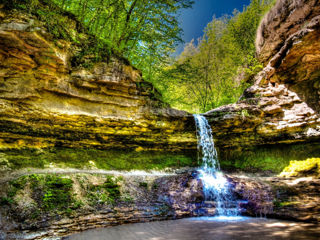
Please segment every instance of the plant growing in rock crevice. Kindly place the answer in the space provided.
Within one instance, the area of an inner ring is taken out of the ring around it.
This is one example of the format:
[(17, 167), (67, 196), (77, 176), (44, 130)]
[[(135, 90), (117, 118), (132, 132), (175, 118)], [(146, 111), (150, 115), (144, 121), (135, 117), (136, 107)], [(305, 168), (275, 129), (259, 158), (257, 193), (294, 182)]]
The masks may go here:
[[(33, 174), (29, 176), (24, 176), (10, 182), (9, 185), (6, 197), (2, 197), (2, 204), (6, 203), (12, 207), (19, 207), (27, 209), (31, 208), (33, 210), (28, 214), (32, 214), (31, 218), (33, 219), (38, 217), (42, 214), (66, 213), (79, 208), (83, 205), (80, 200), (76, 199), (73, 193), (73, 181), (72, 179), (49, 174), (48, 175)], [(24, 200), (19, 196), (19, 192), (21, 192), (22, 196), (29, 194), (31, 199), (27, 206), (22, 206)]]
[(89, 184), (87, 187), (86, 197), (88, 200), (89, 205), (94, 206), (98, 204), (98, 205), (109, 204), (113, 204), (118, 200), (120, 199), (121, 195), (119, 181), (121, 180), (118, 178), (114, 178), (110, 176), (108, 176), (103, 184), (93, 185), (95, 184)]

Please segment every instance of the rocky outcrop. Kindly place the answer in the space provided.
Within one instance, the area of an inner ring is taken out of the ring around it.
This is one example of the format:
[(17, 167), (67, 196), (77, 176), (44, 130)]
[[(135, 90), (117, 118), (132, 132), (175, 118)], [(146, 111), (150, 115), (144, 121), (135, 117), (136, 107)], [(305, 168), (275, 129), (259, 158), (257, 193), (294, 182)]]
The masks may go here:
[(320, 221), (320, 207), (318, 206), (319, 198), (320, 180), (311, 177), (293, 178), (263, 177), (232, 176), (230, 180), (234, 186), (234, 191), (238, 198), (247, 200), (247, 202), (242, 205), (245, 209), (244, 214), (251, 216), (277, 218), (289, 220), (314, 222), (319, 223)]
[[(83, 173), (55, 174), (36, 174), (28, 175), (3, 183), (0, 192), (0, 239), (33, 239), (58, 238), (89, 229), (132, 223), (164, 220), (198, 216), (212, 216), (216, 215), (215, 202), (206, 202), (203, 193), (203, 186), (195, 170), (177, 174), (142, 174), (114, 172), (113, 175)], [(320, 223), (319, 195), (320, 183), (318, 179), (308, 178), (287, 178), (226, 175), (238, 204), (238, 208), (244, 215), (256, 217), (269, 217), (300, 221)]]
[[(76, 42), (90, 38), (85, 32), (78, 33), (75, 26), (80, 24), (65, 16), (60, 16), (67, 19), (67, 25), (76, 41), (68, 41), (54, 37), (45, 24), (34, 16), (22, 11), (10, 10), (5, 10), (5, 6), (1, 4), (0, 15), (0, 149), (64, 147), (107, 149), (111, 148), (149, 150), (165, 149), (169, 151), (196, 148), (196, 141), (192, 116), (185, 112), (172, 109), (159, 100), (159, 95), (152, 85), (143, 80), (140, 72), (132, 67), (124, 60), (112, 54), (103, 62), (95, 62), (90, 60), (93, 56), (85, 52), (84, 47)], [(81, 55), (89, 67), (84, 64), (79, 65), (75, 58)]]
[(319, 90), (320, 76), (320, 2), (316, 0), (303, 0), (299, 1), (279, 0), (271, 11), (265, 16), (259, 29), (257, 42), (258, 54), (265, 67), (256, 77), (254, 85), (246, 90), (237, 103), (221, 107), (208, 112), (204, 114), (209, 118), (217, 144), (221, 150), (236, 148), (248, 149), (264, 145), (302, 143), (318, 141), (320, 137), (320, 118), (319, 113), (320, 107), (320, 94)]
[[(26, 176), (4, 183), (0, 195), (0, 240), (2, 235), (7, 239), (42, 239), (46, 237), (59, 237), (88, 229), (118, 225), (120, 224), (172, 219), (194, 216), (200, 216), (208, 213), (208, 209), (204, 209), (202, 186), (201, 182), (197, 179), (196, 174), (185, 173), (176, 175), (147, 175), (139, 175), (118, 173), (119, 175), (88, 174), (40, 175), (35, 175)], [(55, 195), (53, 200), (40, 194), (43, 190)], [(70, 182), (69, 191), (56, 191), (55, 189), (65, 188)], [(56, 185), (51, 185), (51, 189), (46, 189), (53, 177)], [(55, 202), (54, 208), (50, 208), (49, 201)], [(66, 200), (62, 202), (54, 200), (62, 198)], [(7, 202), (2, 199), (13, 199)], [(215, 212), (213, 207), (211, 214)]]

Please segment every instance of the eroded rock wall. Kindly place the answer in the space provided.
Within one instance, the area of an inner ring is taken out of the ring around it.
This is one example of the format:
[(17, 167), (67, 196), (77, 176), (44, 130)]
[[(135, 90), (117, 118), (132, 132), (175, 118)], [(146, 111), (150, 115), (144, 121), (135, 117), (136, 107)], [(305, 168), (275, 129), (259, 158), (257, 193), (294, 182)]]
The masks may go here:
[[(221, 107), (210, 111), (205, 114), (209, 119), (219, 147), (224, 152), (226, 148), (233, 149), (237, 148), (247, 149), (265, 145), (304, 143), (320, 141), (320, 118), (319, 114), (320, 106), (320, 28), (320, 2), (316, 0), (305, 0), (301, 1), (279, 0), (274, 7), (264, 18), (258, 31), (257, 47), (259, 57), (265, 67), (256, 77), (253, 86), (247, 89), (237, 103)], [(315, 152), (319, 153), (319, 149)]]
[[(59, 239), (64, 236), (90, 229), (131, 223), (177, 219), (185, 217), (214, 216), (216, 212), (214, 200), (209, 202), (204, 201), (203, 186), (195, 170), (177, 174), (148, 175), (121, 173), (106, 174), (88, 173), (36, 174), (22, 176), (3, 183), (0, 192), (0, 239), (34, 239), (55, 238)], [(235, 196), (238, 201), (238, 209), (244, 215), (256, 217), (271, 217), (297, 221), (320, 222), (320, 209), (318, 205), (320, 183), (318, 179), (306, 178), (295, 178), (289, 179), (273, 177), (226, 175)], [(54, 198), (48, 197), (48, 192), (52, 193)]]
[[(177, 175), (147, 175), (117, 173), (120, 175), (90, 174), (73, 174), (51, 175), (36, 174), (22, 177), (3, 183), (3, 187), (0, 192), (0, 240), (3, 235), (5, 239), (43, 239), (47, 237), (60, 237), (93, 228), (113, 226), (128, 223), (156, 221), (203, 215), (215, 213), (215, 209), (204, 209), (202, 185), (200, 180), (193, 174), (186, 173)], [(56, 201), (47, 197), (41, 193), (48, 190), (47, 188), (53, 178), (56, 185), (51, 185), (49, 191), (53, 194), (55, 199), (66, 199), (63, 201)], [(2, 200), (12, 198), (12, 202)], [(55, 202), (55, 206), (50, 206), (50, 202)], [(64, 191), (55, 191), (62, 188)]]
[[(148, 83), (143, 80), (140, 72), (132, 67), (124, 60), (114, 55), (109, 56), (104, 62), (91, 63), (90, 67), (79, 66), (74, 59), (76, 55), (81, 55), (85, 50), (75, 42), (54, 38), (44, 23), (26, 12), (14, 10), (5, 10), (5, 6), (1, 5), (0, 16), (0, 149), (61, 147), (109, 149), (113, 148), (126, 149), (178, 151), (184, 149), (196, 149), (196, 140), (192, 116), (182, 111), (171, 109), (159, 99), (160, 94)], [(73, 32), (74, 38), (88, 38), (88, 34), (76, 32), (77, 21), (69, 19), (68, 26)]]

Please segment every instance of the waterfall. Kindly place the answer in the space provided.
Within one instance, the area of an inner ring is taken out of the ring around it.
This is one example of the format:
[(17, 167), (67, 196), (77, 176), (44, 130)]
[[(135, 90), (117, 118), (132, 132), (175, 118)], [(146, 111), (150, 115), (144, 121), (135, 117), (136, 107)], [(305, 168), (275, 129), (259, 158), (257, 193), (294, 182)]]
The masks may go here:
[(203, 116), (195, 114), (194, 116), (196, 124), (197, 131), (198, 145), (198, 151), (200, 155), (201, 153), (202, 165), (199, 171), (199, 177), (203, 184), (204, 193), (205, 197), (205, 201), (214, 201), (216, 207), (217, 215), (222, 216), (237, 216), (239, 213), (236, 202), (234, 198), (227, 179), (221, 171), (212, 135), (212, 131), (207, 119)]

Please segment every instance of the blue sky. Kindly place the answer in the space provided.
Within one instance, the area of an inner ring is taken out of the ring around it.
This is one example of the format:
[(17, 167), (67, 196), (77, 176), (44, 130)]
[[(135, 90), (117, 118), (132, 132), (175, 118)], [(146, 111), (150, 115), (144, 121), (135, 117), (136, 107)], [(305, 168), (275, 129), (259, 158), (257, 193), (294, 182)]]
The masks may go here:
[[(244, 5), (249, 5), (250, 0), (195, 0), (195, 4), (194, 4), (192, 9), (186, 9), (182, 10), (181, 15), (179, 18), (180, 25), (184, 32), (183, 39), (186, 43), (191, 41), (193, 39), (197, 39), (201, 36), (206, 25), (211, 21), (213, 16), (220, 17), (226, 14), (231, 14), (235, 8), (242, 11)], [(177, 48), (177, 53), (180, 53), (183, 49), (183, 44)]]

